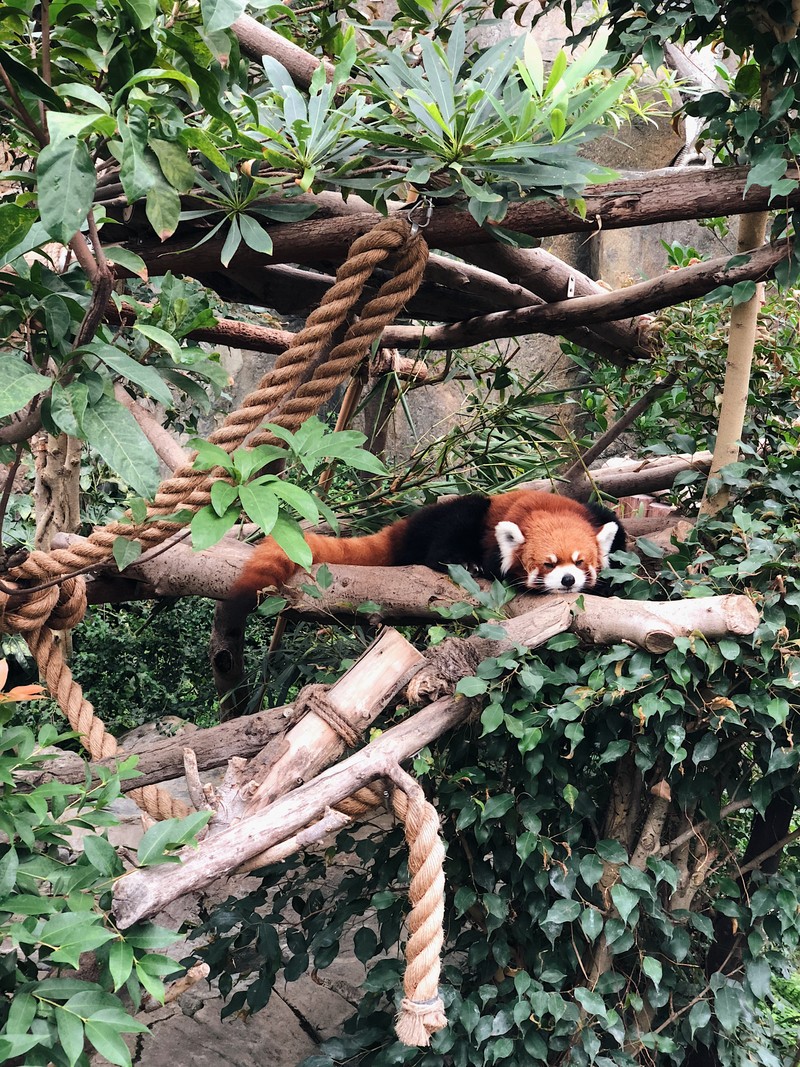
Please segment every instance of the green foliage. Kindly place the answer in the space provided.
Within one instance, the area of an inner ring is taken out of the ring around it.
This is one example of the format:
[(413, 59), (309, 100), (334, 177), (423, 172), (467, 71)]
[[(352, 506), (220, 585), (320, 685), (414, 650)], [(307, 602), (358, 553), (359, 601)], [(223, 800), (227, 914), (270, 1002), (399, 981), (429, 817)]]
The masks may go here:
[[(449, 736), (416, 763), (443, 819), (448, 887), (443, 985), (449, 1024), (427, 1051), (402, 1049), (391, 1035), (403, 964), (390, 952), (401, 938), (407, 880), (404, 846), (398, 831), (337, 840), (341, 878), (332, 884), (326, 856), (313, 855), (268, 869), (262, 887), (241, 901), (229, 900), (208, 924), (216, 937), (200, 952), (229, 994), (233, 960), (247, 944), (259, 947), (259, 971), (229, 999), (228, 1011), (261, 1007), (279, 975), (289, 982), (336, 959), (342, 939), (356, 930), (355, 954), (367, 966), (363, 999), (344, 1035), (323, 1044), (317, 1063), (410, 1064), (628, 1064), (646, 1051), (680, 1065), (691, 1047), (713, 1049), (724, 1065), (739, 1063), (740, 1051), (772, 1064), (771, 975), (785, 967), (800, 949), (800, 882), (796, 862), (770, 875), (754, 873), (745, 892), (737, 874), (747, 844), (757, 847), (759, 827), (782, 795), (797, 803), (798, 628), (800, 624), (800, 468), (794, 460), (752, 458), (727, 473), (742, 502), (654, 561), (648, 578), (622, 574), (617, 585), (630, 597), (668, 593), (697, 597), (749, 589), (763, 618), (755, 636), (713, 643), (697, 636), (680, 639), (664, 657), (625, 645), (582, 649), (573, 635), (559, 635), (537, 654), (513, 649), (481, 664), (468, 692), (486, 694), (480, 726)], [(646, 819), (663, 796), (670, 812), (654, 846), (637, 852)], [(608, 815), (612, 796), (631, 798), (628, 818)], [(699, 828), (691, 852), (681, 848), (678, 838), (689, 827)], [(286, 951), (281, 953), (277, 927), (286, 922)], [(718, 858), (708, 871), (702, 866), (710, 847)]]
[[(8, 727), (13, 704), (1, 704), (4, 727), (0, 737), (0, 824), (4, 840), (0, 847), (0, 935), (5, 949), (0, 955), (0, 1060), (22, 1062), (33, 1067), (89, 1067), (84, 1041), (112, 1063), (130, 1067), (131, 1059), (122, 1034), (146, 1032), (146, 1027), (131, 1017), (129, 1003), (138, 1006), (142, 989), (163, 1000), (162, 976), (182, 971), (178, 964), (154, 950), (170, 945), (176, 935), (150, 924), (139, 924), (120, 934), (109, 915), (112, 882), (123, 873), (122, 863), (106, 836), (106, 829), (116, 823), (107, 806), (120, 794), (120, 781), (135, 774), (135, 759), (124, 762), (115, 774), (100, 769), (96, 779), (74, 787), (50, 781), (25, 791), (15, 783), (22, 772), (41, 771), (52, 757), (44, 749), (68, 738), (48, 724), (35, 733), (24, 726)], [(97, 979), (89, 981), (75, 974), (83, 953), (92, 952), (98, 963)], [(197, 825), (171, 830), (172, 842), (190, 840)]]
[(372, 454), (361, 447), (367, 438), (357, 431), (330, 431), (318, 417), (310, 417), (294, 434), (272, 423), (265, 426), (287, 446), (264, 445), (236, 450), (230, 455), (218, 446), (199, 440), (193, 442), (198, 454), (194, 464), (196, 469), (215, 470), (222, 475), (212, 486), (211, 503), (198, 511), (191, 520), (192, 544), (197, 551), (216, 543), (239, 519), (242, 511), (260, 527), (262, 533), (271, 535), (292, 560), (304, 567), (312, 565), (311, 552), (304, 540), (300, 526), (287, 507), (312, 524), (318, 524), (321, 513), (334, 529), (338, 529), (335, 515), (320, 499), (292, 481), (263, 471), (276, 463), (283, 469), (299, 466), (309, 477), (326, 461), (339, 460), (353, 468), (375, 474), (386, 473), (383, 464)]

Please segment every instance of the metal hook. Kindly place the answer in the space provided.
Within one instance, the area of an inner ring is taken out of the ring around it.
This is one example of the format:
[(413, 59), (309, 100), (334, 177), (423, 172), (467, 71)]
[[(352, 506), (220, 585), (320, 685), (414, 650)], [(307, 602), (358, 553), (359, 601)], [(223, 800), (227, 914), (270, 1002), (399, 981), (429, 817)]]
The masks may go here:
[[(422, 197), (409, 206), (404, 206), (402, 210), (407, 211), (409, 221), (411, 224), (411, 236), (415, 236), (421, 230), (427, 227), (430, 223), (433, 211), (433, 203), (431, 199), (427, 197)], [(414, 217), (415, 213), (422, 214), (422, 221)]]

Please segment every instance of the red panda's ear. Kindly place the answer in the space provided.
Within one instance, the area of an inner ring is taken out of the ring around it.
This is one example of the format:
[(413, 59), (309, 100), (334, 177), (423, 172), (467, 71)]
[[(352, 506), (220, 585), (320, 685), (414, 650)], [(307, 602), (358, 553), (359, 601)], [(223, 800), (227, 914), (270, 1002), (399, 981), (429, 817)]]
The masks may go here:
[(608, 522), (600, 528), (596, 536), (600, 554), (600, 563), (601, 569), (607, 567), (609, 563), (609, 556), (613, 542), (620, 526), (615, 522)]
[(511, 521), (500, 521), (495, 528), (495, 534), (499, 549), (501, 561), (501, 574), (505, 575), (510, 569), (513, 564), (517, 549), (524, 543), (525, 538), (519, 526)]

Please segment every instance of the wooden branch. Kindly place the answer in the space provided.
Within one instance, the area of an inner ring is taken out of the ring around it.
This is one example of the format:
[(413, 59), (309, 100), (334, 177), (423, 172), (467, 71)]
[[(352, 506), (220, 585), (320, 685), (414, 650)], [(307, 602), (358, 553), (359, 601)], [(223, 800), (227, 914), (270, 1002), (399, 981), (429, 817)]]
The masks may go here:
[(652, 312), (706, 295), (721, 285), (732, 285), (745, 280), (760, 281), (771, 276), (778, 265), (791, 255), (791, 246), (786, 239), (771, 245), (764, 245), (751, 253), (747, 262), (728, 269), (730, 255), (699, 263), (660, 275), (653, 279), (599, 295), (565, 300), (555, 303), (479, 316), (458, 323), (427, 328), (424, 332), (413, 326), (394, 326), (384, 332), (381, 342), (402, 348), (423, 342), (431, 349), (455, 348), (495, 339), (536, 332), (559, 333), (566, 327), (581, 326)]
[[(558, 199), (511, 204), (502, 226), (529, 236), (543, 237), (567, 233), (618, 229), (686, 219), (697, 219), (765, 210), (769, 203), (770, 189), (754, 185), (744, 194), (748, 167), (673, 168), (631, 174), (610, 183), (588, 186), (583, 194), (587, 209), (585, 218), (571, 211), (566, 201)], [(342, 259), (353, 240), (373, 228), (381, 216), (375, 211), (327, 220), (314, 219), (269, 227), (274, 246), (270, 262), (316, 263)], [(136, 248), (154, 274), (163, 274), (167, 269), (194, 275), (219, 269), (222, 240), (213, 239), (196, 248), (196, 235), (183, 232), (162, 244), (148, 239)], [(460, 209), (436, 207), (425, 237), (433, 248), (448, 250), (494, 241), (490, 227), (480, 227), (467, 212)], [(232, 261), (233, 267), (247, 269), (264, 263), (263, 254), (252, 252), (242, 242)], [(782, 209), (800, 205), (800, 187), (789, 193), (781, 202)], [(790, 167), (786, 177), (794, 178), (797, 172)]]
[(242, 15), (232, 24), (231, 29), (238, 39), (242, 51), (251, 58), (259, 62), (264, 55), (274, 57), (285, 67), (296, 84), (304, 88), (308, 87), (315, 72), (321, 64), (325, 67), (327, 80), (331, 80), (333, 73), (333, 65), (326, 59), (320, 60), (274, 31), (263, 26), (250, 16)]
[(121, 384), (117, 383), (114, 388), (115, 398), (128, 409), (151, 444), (159, 458), (171, 472), (191, 463), (189, 454), (163, 425), (149, 412), (138, 403)]
[[(291, 837), (330, 808), (376, 778), (391, 775), (394, 766), (468, 716), (472, 707), (467, 700), (443, 698), (390, 730), (345, 761), (270, 804), (240, 820), (205, 840), (197, 853), (184, 853), (182, 864), (135, 871), (116, 882), (113, 912), (121, 928), (158, 912), (172, 900), (203, 885)], [(709, 633), (752, 632), (758, 623), (758, 614), (748, 598), (730, 596), (663, 604), (617, 601), (613, 615), (619, 627), (610, 638), (605, 609), (609, 601), (584, 595), (580, 600), (589, 607), (575, 613), (576, 597), (541, 597), (531, 611), (502, 625), (508, 636), (500, 644), (477, 639), (454, 643), (469, 648), (472, 655), (498, 649), (509, 643), (533, 647), (571, 626), (580, 626), (582, 635), (592, 640), (632, 640), (658, 632), (690, 633), (694, 623), (704, 626)], [(303, 743), (298, 743), (292, 766), (313, 767), (314, 753), (303, 753)], [(375, 644), (360, 660), (361, 668), (371, 675), (377, 650)], [(384, 704), (395, 682), (387, 679), (377, 700)], [(397, 667), (397, 677), (408, 676), (409, 664)], [(319, 735), (319, 726), (311, 724), (311, 746)], [(264, 790), (258, 800), (269, 799), (270, 790)]]
[(206, 884), (220, 875), (240, 867), (256, 855), (285, 841), (363, 786), (387, 774), (394, 765), (413, 756), (419, 749), (468, 717), (472, 710), (472, 703), (461, 698), (441, 700), (389, 730), (353, 756), (277, 800), (267, 810), (236, 825), (212, 838), (191, 856), (186, 856), (180, 866), (172, 864), (132, 871), (115, 882), (114, 917), (122, 929), (141, 919), (156, 914), (169, 902)]

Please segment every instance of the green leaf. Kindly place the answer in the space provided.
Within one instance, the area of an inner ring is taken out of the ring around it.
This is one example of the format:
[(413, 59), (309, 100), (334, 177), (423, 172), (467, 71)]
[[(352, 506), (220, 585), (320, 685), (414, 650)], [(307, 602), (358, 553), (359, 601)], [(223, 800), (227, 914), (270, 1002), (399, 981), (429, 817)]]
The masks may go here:
[(602, 931), (604, 924), (604, 920), (601, 912), (596, 907), (588, 907), (581, 912), (580, 919), (580, 924), (583, 931), (589, 941), (593, 943)]
[(239, 494), (237, 486), (231, 484), (222, 479), (218, 479), (212, 483), (210, 494), (212, 507), (218, 516), (223, 516), (233, 504)]
[(144, 260), (131, 250), (121, 246), (109, 246), (104, 248), (106, 259), (111, 263), (121, 266), (135, 276), (139, 277), (143, 281), (149, 281), (149, 272)]
[(138, 863), (143, 867), (170, 860), (178, 861), (177, 857), (166, 857), (166, 850), (178, 848), (190, 842), (208, 822), (211, 816), (209, 811), (193, 813), (182, 819), (171, 819), (160, 821), (149, 828), (143, 836), (137, 851)]
[(642, 961), (642, 970), (653, 983), (657, 990), (660, 986), (663, 974), (663, 968), (661, 963), (652, 957), (645, 957)]
[(149, 143), (158, 160), (162, 172), (167, 182), (180, 193), (189, 193), (195, 184), (195, 171), (190, 162), (186, 151), (180, 144), (156, 138), (151, 138)]
[(127, 201), (131, 204), (144, 197), (156, 178), (156, 167), (154, 157), (147, 155), (148, 120), (146, 112), (140, 106), (133, 106), (126, 117), (124, 111), (120, 110), (117, 115), (118, 129), (122, 143), (122, 150), (120, 166), (120, 178)]
[(122, 0), (122, 7), (130, 16), (137, 29), (142, 30), (148, 29), (153, 23), (156, 17), (158, 10), (157, 0)]
[(146, 194), (146, 215), (154, 230), (161, 240), (165, 240), (175, 232), (179, 223), (181, 210), (180, 198), (175, 189), (158, 174)]
[(140, 363), (123, 350), (99, 342), (95, 342), (86, 346), (86, 350), (97, 356), (105, 364), (122, 377), (138, 385), (154, 399), (169, 409), (174, 406), (172, 395), (164, 380), (153, 367)]
[(238, 219), (242, 237), (246, 245), (253, 250), (271, 256), (273, 249), (273, 243), (268, 233), (263, 229), (259, 223), (249, 216), (240, 213)]
[(121, 1067), (131, 1067), (131, 1058), (127, 1045), (116, 1028), (110, 1024), (90, 1018), (86, 1020), (85, 1029), (86, 1036), (98, 1053), (110, 1062)]
[(35, 396), (52, 386), (52, 380), (33, 371), (26, 362), (14, 354), (0, 351), (0, 418), (12, 414), (20, 410)]
[(133, 949), (126, 941), (119, 939), (112, 943), (109, 950), (108, 965), (115, 991), (125, 984), (132, 970), (134, 959)]
[(723, 1029), (729, 1033), (735, 1031), (740, 1020), (743, 1007), (743, 1000), (740, 987), (732, 983), (725, 981), (714, 993), (714, 1007), (717, 1018)]
[(466, 697), (474, 697), (486, 693), (488, 689), (488, 683), (483, 679), (472, 676), (467, 676), (459, 680), (456, 686), (455, 692)]
[(272, 486), (256, 485), (244, 485), (239, 488), (239, 496), (243, 509), (251, 520), (257, 524), (265, 535), (270, 534), (273, 530), (279, 517), (279, 502), (272, 490)]
[(698, 1029), (705, 1027), (709, 1022), (711, 1018), (711, 1009), (707, 1001), (698, 1001), (690, 1010), (688, 1018), (690, 1029), (690, 1036), (693, 1040)]
[(583, 987), (577, 987), (574, 992), (575, 998), (588, 1013), (603, 1018), (607, 1017), (607, 1011), (605, 1003), (602, 997), (597, 993)]
[(55, 1014), (59, 1043), (67, 1057), (70, 1067), (77, 1062), (83, 1052), (84, 1038), (84, 1029), (82, 1021), (76, 1014), (56, 1005), (54, 1010)]
[(119, 536), (114, 539), (112, 550), (113, 556), (119, 571), (124, 571), (126, 567), (135, 562), (142, 555), (142, 547), (141, 543), (123, 536)]
[(105, 393), (96, 404), (86, 410), (83, 421), (86, 439), (115, 472), (123, 478), (141, 497), (150, 498), (154, 495), (159, 483), (158, 460), (153, 448), (128, 410)]
[(221, 516), (218, 515), (212, 506), (208, 505), (200, 509), (193, 517), (191, 521), (191, 536), (192, 546), (195, 551), (202, 551), (209, 548), (218, 543), (235, 524), (239, 520), (240, 512), (237, 506), (232, 507)]
[(89, 400), (89, 393), (85, 384), (78, 380), (74, 380), (63, 387), (58, 383), (54, 381), (50, 397), (50, 416), (53, 422), (68, 435), (80, 438), (84, 437), (83, 419)]
[(617, 884), (611, 888), (611, 896), (615, 906), (623, 922), (628, 924), (628, 920), (633, 912), (637, 907), (639, 903), (639, 895), (623, 885)]
[(122, 864), (117, 855), (115, 850), (108, 840), (102, 836), (89, 834), (84, 837), (82, 842), (85, 855), (93, 867), (102, 875), (113, 876), (122, 872)]
[(18, 853), (14, 847), (10, 847), (0, 861), (0, 900), (4, 900), (12, 891), (15, 887), (19, 865)]
[(92, 205), (96, 184), (96, 174), (87, 145), (75, 138), (68, 138), (58, 144), (45, 146), (40, 153), (37, 162), (38, 192), (38, 203), (42, 223), (52, 238), (63, 244), (67, 244), (82, 226)]
[(302, 531), (297, 523), (280, 513), (272, 530), (271, 535), (284, 551), (290, 559), (304, 569), (309, 569), (313, 561), (312, 552), (304, 538)]
[(746, 966), (746, 974), (747, 982), (755, 998), (762, 1001), (769, 995), (771, 987), (771, 969), (767, 961), (763, 959), (757, 959), (749, 962)]
[(116, 936), (113, 932), (100, 925), (99, 918), (91, 913), (79, 913), (68, 912), (54, 915), (46, 921), (39, 936), (42, 943), (54, 949), (49, 958), (53, 963), (65, 963), (73, 967), (78, 968), (81, 953), (99, 947)]
[(12, 203), (0, 204), (0, 257), (16, 247), (26, 236), (37, 219), (37, 213), (29, 208), (23, 208)]
[[(179, 342), (169, 333), (161, 328), (149, 325), (136, 323), (133, 328), (147, 338), (168, 352), (174, 362), (181, 363), (181, 347)], [(198, 442), (194, 442), (196, 447)]]
[(549, 922), (558, 924), (562, 924), (576, 920), (581, 915), (582, 909), (580, 902), (575, 900), (557, 900), (549, 909), (544, 918), (543, 922)]

